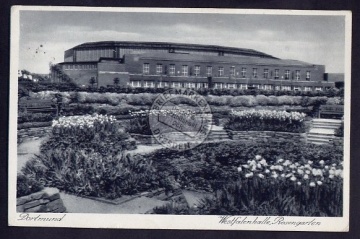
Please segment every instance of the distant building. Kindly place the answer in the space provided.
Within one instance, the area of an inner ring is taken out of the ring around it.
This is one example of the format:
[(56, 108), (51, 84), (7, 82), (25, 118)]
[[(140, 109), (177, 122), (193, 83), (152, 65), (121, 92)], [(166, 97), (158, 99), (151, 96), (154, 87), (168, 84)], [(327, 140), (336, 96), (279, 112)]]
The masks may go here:
[(342, 73), (325, 73), (325, 80), (328, 82), (334, 83), (336, 88), (343, 88), (344, 86), (344, 74)]
[[(303, 91), (322, 90), (336, 86), (334, 82), (325, 81), (325, 66), (312, 64), (295, 60), (283, 60), (255, 50), (220, 46), (191, 44), (143, 42), (104, 42), (84, 43), (64, 52), (64, 62), (56, 65), (79, 86), (87, 86), (92, 84), (98, 87), (104, 87), (116, 84), (121, 86), (154, 88), (173, 87), (204, 88), (233, 89), (237, 88), (242, 89), (255, 88), (269, 90), (298, 90)], [(51, 76), (52, 82), (61, 82), (58, 72), (52, 72)]]

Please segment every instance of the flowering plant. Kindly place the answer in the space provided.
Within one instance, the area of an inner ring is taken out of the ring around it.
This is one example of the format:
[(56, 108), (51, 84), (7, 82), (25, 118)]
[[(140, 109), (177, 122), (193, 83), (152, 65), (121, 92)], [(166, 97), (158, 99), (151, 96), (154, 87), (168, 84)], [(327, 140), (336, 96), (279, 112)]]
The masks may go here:
[(101, 115), (97, 114), (91, 115), (62, 117), (52, 122), (52, 131), (48, 140), (41, 145), (41, 151), (44, 152), (52, 149), (59, 148), (65, 150), (69, 148), (78, 149), (87, 149), (89, 148), (94, 149), (104, 155), (112, 154), (115, 155), (122, 151), (124, 148), (129, 149), (135, 147), (135, 141), (130, 141), (129, 136), (116, 120), (114, 116)]
[(265, 130), (274, 131), (297, 132), (302, 132), (304, 129), (304, 123), (306, 114), (297, 112), (292, 112), (269, 110), (253, 110), (238, 111), (232, 110), (230, 114), (229, 119), (225, 125), (225, 128), (233, 130), (259, 130), (257, 131)]
[(255, 159), (247, 161), (247, 163), (239, 166), (237, 170), (243, 178), (248, 178), (257, 177), (263, 179), (277, 181), (290, 181), (299, 186), (306, 185), (311, 187), (320, 186), (324, 184), (328, 184), (335, 180), (342, 180), (343, 172), (342, 161), (338, 164), (334, 163), (330, 165), (326, 164), (324, 160), (322, 160), (316, 163), (310, 160), (305, 163), (294, 162), (280, 158), (270, 164), (266, 159), (259, 155), (256, 155)]

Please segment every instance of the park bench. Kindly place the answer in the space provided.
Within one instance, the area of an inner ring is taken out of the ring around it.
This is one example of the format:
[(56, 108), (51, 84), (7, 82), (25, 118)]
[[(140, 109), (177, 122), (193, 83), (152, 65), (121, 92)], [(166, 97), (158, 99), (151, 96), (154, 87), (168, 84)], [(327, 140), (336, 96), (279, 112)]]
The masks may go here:
[(342, 105), (321, 105), (319, 109), (319, 118), (342, 118), (344, 114), (344, 106)]
[(56, 112), (56, 104), (55, 102), (51, 100), (39, 99), (33, 99), (31, 100), (26, 100), (19, 103), (19, 108), (24, 110), (29, 113), (35, 113), (52, 112)]

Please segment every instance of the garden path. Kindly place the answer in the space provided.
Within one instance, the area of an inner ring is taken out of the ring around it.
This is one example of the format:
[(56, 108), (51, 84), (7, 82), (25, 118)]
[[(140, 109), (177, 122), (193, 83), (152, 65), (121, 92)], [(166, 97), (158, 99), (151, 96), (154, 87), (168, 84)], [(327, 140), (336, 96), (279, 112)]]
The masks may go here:
[(128, 153), (133, 154), (144, 154), (151, 153), (155, 151), (164, 147), (163, 145), (143, 145), (139, 144), (136, 149), (128, 151)]
[(60, 195), (63, 201), (64, 205), (69, 213), (87, 213), (120, 214), (144, 214), (156, 207), (162, 206), (169, 202), (163, 201), (153, 198), (143, 197), (139, 197), (121, 204), (117, 205), (102, 202), (95, 200), (90, 199), (76, 196), (61, 192)]
[(20, 172), (23, 167), (25, 166), (26, 162), (32, 158), (35, 154), (39, 154), (41, 142), (46, 138), (44, 137), (42, 138), (28, 139), (18, 145), (17, 152), (17, 172)]

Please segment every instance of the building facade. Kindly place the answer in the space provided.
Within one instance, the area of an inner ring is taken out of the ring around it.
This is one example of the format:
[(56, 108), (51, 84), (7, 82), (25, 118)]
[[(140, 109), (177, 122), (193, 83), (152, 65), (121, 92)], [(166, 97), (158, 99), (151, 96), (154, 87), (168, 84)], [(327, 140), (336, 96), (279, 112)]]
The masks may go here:
[[(264, 53), (248, 49), (205, 45), (143, 42), (97, 42), (82, 44), (66, 51), (64, 57), (64, 62), (58, 64), (64, 74), (68, 76), (78, 85), (84, 87), (91, 85), (95, 87), (104, 87), (114, 85), (133, 87), (158, 88), (171, 87), (232, 89), (249, 89), (313, 91), (334, 87), (334, 83), (326, 81), (325, 74), (325, 67), (295, 60), (283, 60)], [(57, 73), (52, 72), (52, 79), (55, 83), (61, 81)]]

